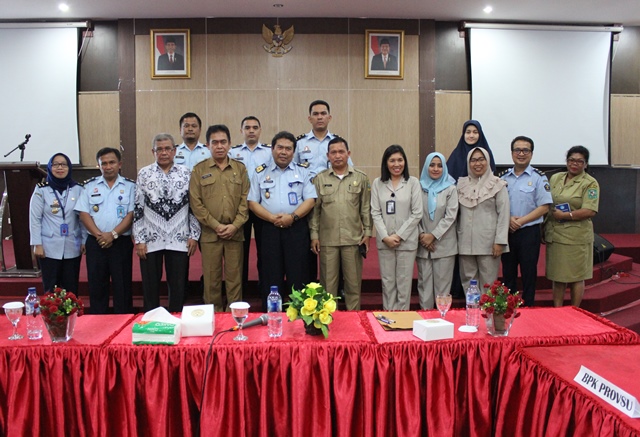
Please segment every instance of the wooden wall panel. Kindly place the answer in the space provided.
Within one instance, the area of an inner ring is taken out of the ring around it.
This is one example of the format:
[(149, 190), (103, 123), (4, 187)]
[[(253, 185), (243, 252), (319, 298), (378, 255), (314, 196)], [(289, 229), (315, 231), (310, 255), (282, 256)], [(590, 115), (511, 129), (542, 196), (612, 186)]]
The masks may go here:
[(95, 157), (97, 151), (104, 147), (111, 147), (118, 148), (120, 143), (119, 106), (119, 92), (84, 92), (78, 94), (78, 109), (81, 162), (83, 166), (91, 167), (98, 166)]
[(640, 120), (640, 95), (611, 95), (611, 102), (610, 132), (611, 140), (611, 164), (615, 166), (640, 166), (640, 142), (638, 135), (638, 120)]
[(441, 153), (447, 158), (457, 145), (462, 132), (462, 127), (465, 121), (469, 120), (471, 111), (471, 96), (469, 91), (436, 91), (436, 107), (435, 111), (436, 117), (436, 151)]

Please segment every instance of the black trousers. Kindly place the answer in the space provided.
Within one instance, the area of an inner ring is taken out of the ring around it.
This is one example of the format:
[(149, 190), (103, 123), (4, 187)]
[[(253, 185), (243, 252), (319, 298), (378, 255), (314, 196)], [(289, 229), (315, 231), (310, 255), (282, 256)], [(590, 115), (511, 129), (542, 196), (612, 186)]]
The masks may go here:
[(291, 293), (292, 286), (299, 290), (311, 280), (309, 269), (310, 265), (310, 236), (307, 220), (299, 220), (289, 228), (277, 228), (272, 223), (265, 222), (262, 229), (262, 243), (260, 247), (262, 259), (261, 281), (262, 309), (266, 313), (266, 300), (270, 291), (270, 287), (274, 285), (278, 287), (284, 302)]
[(537, 278), (537, 265), (539, 257), (541, 238), (540, 229), (540, 225), (534, 225), (522, 228), (515, 232), (509, 234), (509, 252), (502, 255), (502, 264), (504, 283), (509, 289), (513, 291), (517, 290), (518, 265), (520, 268), (523, 290), (522, 296), (526, 306), (533, 306), (535, 302), (535, 286)]
[[(251, 241), (252, 228), (253, 226), (257, 252), (257, 268), (259, 281), (258, 288), (260, 290), (261, 265), (260, 246), (262, 239), (262, 228), (264, 221), (255, 215), (253, 212), (249, 211), (249, 220), (243, 225), (244, 233), (244, 246), (243, 244), (244, 252), (243, 264), (242, 287), (242, 291), (246, 294), (248, 287), (249, 257), (249, 253)], [(271, 225), (269, 222), (267, 225)]]
[(184, 303), (186, 291), (188, 274), (189, 258), (187, 252), (174, 251), (170, 250), (162, 250), (148, 253), (145, 259), (140, 259), (140, 265), (141, 271), (144, 302), (144, 312), (160, 307), (160, 287), (163, 271), (163, 262), (164, 260), (167, 281), (169, 302), (168, 311), (173, 312), (178, 312), (182, 311)]
[(114, 312), (118, 314), (131, 313), (133, 309), (132, 294), (132, 265), (133, 243), (129, 236), (122, 236), (115, 240), (110, 248), (104, 249), (99, 246), (95, 237), (89, 235), (86, 244), (86, 258), (91, 314), (107, 314), (109, 307), (109, 291), (110, 279), (113, 296), (113, 304)]
[(37, 259), (42, 273), (42, 280), (45, 293), (53, 290), (56, 286), (78, 295), (78, 288), (81, 256), (74, 258), (60, 260), (46, 257)]

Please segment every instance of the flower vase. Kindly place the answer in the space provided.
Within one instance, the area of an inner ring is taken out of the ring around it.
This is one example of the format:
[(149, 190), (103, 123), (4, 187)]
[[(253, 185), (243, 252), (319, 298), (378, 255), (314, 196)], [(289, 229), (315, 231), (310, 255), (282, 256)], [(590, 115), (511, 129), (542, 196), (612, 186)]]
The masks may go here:
[(505, 314), (487, 314), (487, 318), (485, 319), (487, 330), (489, 334), (495, 337), (503, 337), (508, 336), (510, 330), (512, 325), (515, 318), (515, 312), (509, 319), (505, 318)]
[(65, 342), (69, 341), (72, 338), (74, 330), (77, 317), (77, 312), (67, 317), (64, 317), (64, 320), (60, 322), (52, 321), (48, 318), (43, 318), (48, 332), (51, 338), (52, 342), (56, 343)]
[(321, 335), (322, 335), (322, 330), (319, 328), (315, 327), (314, 323), (309, 323), (311, 324), (305, 324), (305, 328), (306, 334), (314, 336)]

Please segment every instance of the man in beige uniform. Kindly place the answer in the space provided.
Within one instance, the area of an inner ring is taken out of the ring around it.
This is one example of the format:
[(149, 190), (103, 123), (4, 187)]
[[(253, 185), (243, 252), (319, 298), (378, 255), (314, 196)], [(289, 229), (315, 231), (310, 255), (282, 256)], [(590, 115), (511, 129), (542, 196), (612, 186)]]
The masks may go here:
[(230, 131), (225, 125), (213, 125), (208, 128), (206, 138), (212, 157), (195, 165), (191, 174), (190, 185), (190, 204), (193, 213), (202, 225), (202, 231), (200, 240), (204, 281), (204, 301), (208, 304), (214, 304), (215, 311), (223, 311), (222, 290), (222, 267), (224, 258), (224, 272), (228, 304), (242, 300), (242, 289), (241, 285), (242, 275), (244, 235), (241, 228), (248, 218), (247, 196), (249, 189), (249, 181), (247, 171), (244, 165), (228, 157), (230, 146)]
[(339, 137), (335, 137), (329, 142), (327, 155), (331, 167), (317, 175), (313, 181), (318, 195), (309, 224), (310, 228), (311, 250), (320, 256), (320, 280), (328, 292), (337, 296), (340, 266), (343, 272), (346, 306), (348, 310), (359, 310), (362, 276), (362, 257), (359, 250), (359, 244), (368, 252), (372, 223), (370, 212), (370, 183), (366, 174), (348, 165), (350, 154), (347, 141)]

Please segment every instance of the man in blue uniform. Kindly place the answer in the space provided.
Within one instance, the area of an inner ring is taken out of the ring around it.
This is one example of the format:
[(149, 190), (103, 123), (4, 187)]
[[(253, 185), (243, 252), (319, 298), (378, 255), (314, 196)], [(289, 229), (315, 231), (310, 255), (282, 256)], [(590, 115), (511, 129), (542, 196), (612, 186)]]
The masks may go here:
[(309, 107), (309, 114), (308, 119), (312, 126), (312, 130), (309, 133), (301, 135), (297, 138), (297, 142), (295, 154), (293, 161), (303, 166), (307, 167), (314, 176), (330, 166), (327, 156), (329, 141), (336, 136), (327, 129), (332, 118), (329, 105), (326, 101), (320, 100), (314, 100)]
[(535, 301), (535, 287), (541, 237), (540, 225), (552, 202), (549, 183), (544, 173), (530, 166), (534, 148), (533, 140), (524, 136), (518, 136), (511, 143), (512, 158), (515, 166), (499, 175), (508, 183), (510, 206), (509, 252), (502, 254), (502, 263), (504, 282), (507, 287), (514, 292), (517, 288), (518, 264), (520, 267), (523, 289), (522, 295), (526, 306), (533, 306)]
[(317, 195), (311, 180), (311, 175), (308, 169), (292, 162), (296, 144), (295, 138), (291, 133), (282, 131), (275, 135), (272, 141), (272, 150), (273, 160), (267, 167), (252, 175), (248, 201), (250, 210), (263, 220), (262, 243), (259, 249), (263, 260), (261, 275), (261, 290), (263, 301), (263, 310), (266, 310), (266, 300), (270, 286), (278, 286), (280, 291), (286, 295), (293, 285), (299, 289), (312, 279), (309, 274), (310, 236), (307, 220), (303, 218), (313, 209)]
[(113, 148), (103, 148), (97, 152), (96, 156), (102, 175), (86, 181), (83, 194), (74, 209), (80, 212), (80, 220), (89, 233), (86, 243), (86, 252), (91, 314), (106, 314), (109, 306), (109, 281), (111, 277), (114, 313), (132, 313), (132, 259), (133, 243), (130, 237), (134, 209), (135, 183), (119, 174), (122, 165), (120, 151)]
[(190, 171), (198, 163), (211, 157), (211, 154), (207, 146), (199, 142), (199, 138), (201, 134), (201, 129), (202, 123), (200, 118), (196, 113), (188, 112), (181, 117), (179, 122), (180, 128), (180, 134), (184, 142), (177, 147), (174, 161), (176, 164), (185, 165)]
[[(249, 177), (259, 169), (264, 169), (272, 159), (272, 151), (270, 146), (259, 142), (261, 131), (261, 124), (258, 118), (254, 116), (246, 116), (241, 123), (241, 133), (244, 139), (244, 143), (231, 148), (229, 152), (229, 157), (243, 163), (246, 167)], [(252, 232), (252, 227), (257, 249), (259, 248), (261, 240), (261, 221), (253, 212), (249, 211), (249, 219), (244, 225), (244, 250), (242, 288), (245, 293), (248, 289), (249, 254)], [(261, 265), (260, 252), (257, 250), (257, 267), (258, 273), (260, 276)]]

